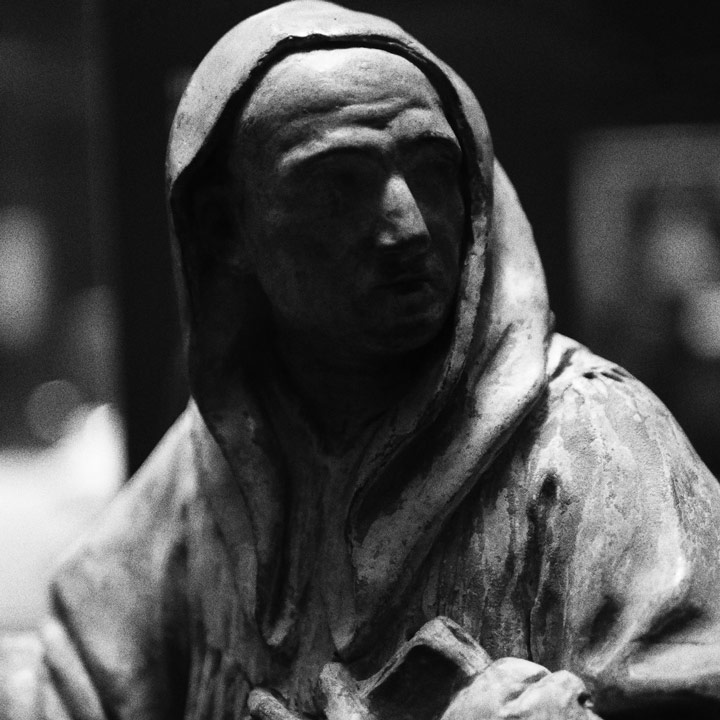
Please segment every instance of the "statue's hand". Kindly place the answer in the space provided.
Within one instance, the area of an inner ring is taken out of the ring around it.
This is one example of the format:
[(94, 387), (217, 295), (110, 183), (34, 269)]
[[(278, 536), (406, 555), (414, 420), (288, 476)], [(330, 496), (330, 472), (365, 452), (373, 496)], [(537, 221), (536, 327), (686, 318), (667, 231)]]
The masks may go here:
[(590, 696), (581, 680), (570, 672), (562, 671), (551, 673), (543, 667), (526, 660), (514, 658), (505, 658), (494, 662), (465, 688), (456, 695), (440, 720), (496, 720), (502, 719), (523, 720), (600, 720), (591, 710)]
[[(415, 720), (600, 720), (591, 710), (590, 696), (581, 680), (568, 671), (552, 672), (539, 665), (519, 658), (504, 658), (494, 662), (472, 637), (448, 618), (436, 618), (421, 628), (411, 640), (407, 641), (377, 674), (365, 680), (357, 681), (346, 667), (338, 663), (326, 664), (319, 676), (316, 701), (326, 720), (394, 720), (411, 717)], [(249, 694), (248, 707), (252, 720), (302, 720), (267, 690), (255, 689)]]
[(256, 688), (250, 692), (247, 703), (248, 710), (252, 720), (303, 720), (303, 718), (289, 710), (282, 701), (273, 695), (270, 691), (260, 688)]
[[(440, 720), (600, 720), (591, 710), (590, 698), (582, 681), (576, 676), (566, 671), (551, 673), (543, 667), (522, 659), (506, 658), (493, 663), (455, 696)], [(321, 678), (324, 690), (326, 719), (331, 720), (366, 720), (377, 717), (365, 705), (349, 675), (340, 665), (328, 665)], [(264, 689), (254, 689), (247, 701), (252, 720), (303, 720), (303, 718), (287, 709), (283, 702)]]

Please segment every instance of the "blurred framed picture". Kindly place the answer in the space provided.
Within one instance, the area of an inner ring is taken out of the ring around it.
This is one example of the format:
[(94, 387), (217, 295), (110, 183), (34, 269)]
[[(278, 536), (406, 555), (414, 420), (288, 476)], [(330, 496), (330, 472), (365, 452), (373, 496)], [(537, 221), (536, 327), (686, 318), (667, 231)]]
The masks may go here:
[(654, 390), (676, 416), (702, 457), (717, 475), (720, 469), (720, 128), (673, 126), (666, 127), (605, 131), (584, 136), (577, 146), (573, 164), (570, 206), (576, 307), (581, 339), (594, 350), (620, 363)]

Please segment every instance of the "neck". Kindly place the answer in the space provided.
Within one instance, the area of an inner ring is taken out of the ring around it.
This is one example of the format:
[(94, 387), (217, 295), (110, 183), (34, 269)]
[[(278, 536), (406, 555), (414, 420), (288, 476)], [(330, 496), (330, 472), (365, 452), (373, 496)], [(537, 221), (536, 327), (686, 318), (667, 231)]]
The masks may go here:
[(338, 450), (348, 446), (406, 393), (417, 377), (426, 355), (423, 350), (385, 358), (351, 357), (333, 351), (328, 347), (319, 347), (299, 333), (279, 332), (276, 338), (276, 348), (287, 370), (295, 389), (308, 409), (329, 448)]

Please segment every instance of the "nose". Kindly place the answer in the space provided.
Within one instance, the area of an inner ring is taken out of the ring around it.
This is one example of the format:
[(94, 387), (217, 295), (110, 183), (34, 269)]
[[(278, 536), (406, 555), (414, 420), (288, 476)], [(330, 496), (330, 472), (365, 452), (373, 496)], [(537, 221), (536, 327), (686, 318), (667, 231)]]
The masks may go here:
[(381, 200), (381, 218), (376, 240), (377, 246), (383, 250), (400, 252), (411, 248), (418, 252), (428, 248), (430, 240), (430, 235), (424, 218), (413, 194), (405, 179), (400, 174), (394, 174), (386, 181)]

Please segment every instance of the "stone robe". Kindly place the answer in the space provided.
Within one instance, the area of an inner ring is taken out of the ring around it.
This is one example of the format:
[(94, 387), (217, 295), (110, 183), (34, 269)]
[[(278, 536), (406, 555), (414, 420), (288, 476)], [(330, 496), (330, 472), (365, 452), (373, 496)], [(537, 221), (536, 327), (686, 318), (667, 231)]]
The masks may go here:
[[(659, 717), (648, 708), (694, 708), (706, 701), (708, 718), (720, 713), (720, 522), (720, 495), (716, 484), (661, 403), (629, 374), (558, 335), (552, 343), (549, 382), (538, 403), (448, 521), (396, 607), (349, 665), (361, 677), (377, 670), (401, 641), (437, 614), (450, 617), (469, 631), (493, 657), (513, 656), (531, 659), (553, 670), (570, 668), (587, 682), (602, 716), (625, 710), (632, 717)], [(311, 689), (322, 664), (342, 657), (333, 640), (328, 595), (339, 594), (338, 577), (311, 567), (297, 612), (295, 641), (290, 649), (274, 648), (257, 617), (257, 552), (248, 513), (225, 461), (193, 402), (77, 555), (67, 562), (54, 587), (55, 620), (46, 628), (47, 661), (54, 681), (48, 693), (59, 693), (70, 717), (99, 718), (242, 717), (248, 692), (254, 686), (273, 686), (309, 710)]]

